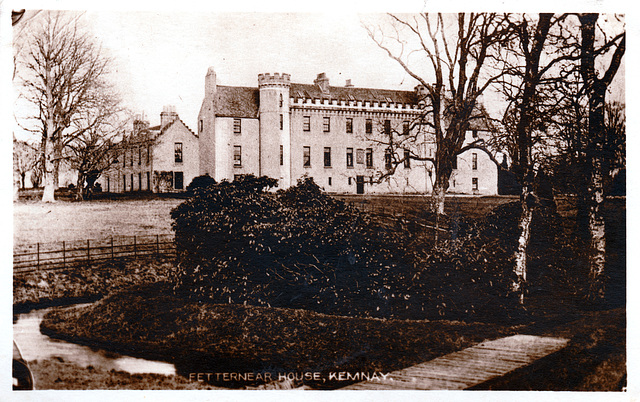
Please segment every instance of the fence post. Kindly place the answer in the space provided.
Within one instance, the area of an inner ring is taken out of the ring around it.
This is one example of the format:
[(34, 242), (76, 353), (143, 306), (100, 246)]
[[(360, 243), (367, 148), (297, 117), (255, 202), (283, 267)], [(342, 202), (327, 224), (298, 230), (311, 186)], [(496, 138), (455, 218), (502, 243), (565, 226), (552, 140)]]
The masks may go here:
[(66, 268), (66, 252), (65, 241), (61, 242), (63, 243), (63, 268)]
[(135, 234), (134, 236), (134, 245), (133, 243), (134, 249), (134, 257), (137, 257), (137, 242)]
[(87, 239), (87, 264), (90, 265), (90, 241), (91, 240)]
[(40, 244), (38, 241), (37, 246), (37, 269), (39, 269), (40, 263)]

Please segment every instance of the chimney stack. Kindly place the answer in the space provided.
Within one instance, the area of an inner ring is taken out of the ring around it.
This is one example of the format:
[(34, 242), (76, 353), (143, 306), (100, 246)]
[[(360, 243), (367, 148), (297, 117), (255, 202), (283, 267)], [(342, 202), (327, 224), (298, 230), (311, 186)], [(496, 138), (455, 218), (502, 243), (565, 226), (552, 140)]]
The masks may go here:
[(178, 116), (175, 109), (175, 106), (169, 105), (163, 107), (163, 111), (161, 114), (161, 121), (160, 128), (162, 129), (172, 122), (178, 118)]
[(351, 81), (351, 79), (347, 79), (346, 82), (345, 86), (346, 88), (350, 88), (354, 87)]
[(320, 88), (323, 94), (325, 94), (329, 93), (329, 80), (324, 72), (319, 74), (318, 73), (316, 80), (314, 80), (314, 84), (318, 85)]

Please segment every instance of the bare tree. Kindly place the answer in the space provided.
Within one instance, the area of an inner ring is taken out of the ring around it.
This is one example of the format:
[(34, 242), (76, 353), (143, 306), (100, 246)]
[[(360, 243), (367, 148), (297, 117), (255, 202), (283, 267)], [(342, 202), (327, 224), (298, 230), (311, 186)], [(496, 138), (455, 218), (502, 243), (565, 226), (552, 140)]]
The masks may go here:
[[(605, 293), (605, 255), (606, 251), (605, 224), (603, 212), (605, 172), (606, 165), (605, 158), (606, 131), (605, 124), (605, 99), (608, 88), (612, 82), (618, 70), (625, 52), (626, 44), (625, 31), (611, 37), (601, 29), (602, 45), (597, 47), (597, 23), (600, 16), (595, 13), (579, 14), (581, 38), (580, 45), (580, 71), (584, 84), (586, 97), (588, 101), (588, 134), (589, 142), (586, 149), (587, 158), (590, 168), (588, 192), (589, 196), (589, 224), (590, 240), (589, 259), (590, 299), (596, 301), (604, 299)], [(604, 67), (604, 73), (599, 78), (596, 64), (597, 59)]]
[[(509, 36), (509, 27), (505, 25), (503, 16), (491, 13), (467, 14), (462, 13), (455, 15), (427, 14), (405, 17), (391, 15), (393, 35), (385, 34), (381, 28), (367, 27), (371, 39), (405, 70), (413, 78), (419, 82), (425, 113), (416, 124), (426, 124), (432, 132), (436, 148), (433, 160), (435, 167), (434, 190), (438, 214), (444, 214), (444, 201), (453, 167), (453, 161), (462, 150), (467, 130), (474, 119), (483, 117), (476, 115), (479, 97), (502, 73), (490, 74), (485, 67), (498, 47)], [(429, 76), (434, 76), (435, 82), (430, 82)]]
[(41, 134), (44, 165), (44, 191), (42, 201), (53, 202), (59, 164), (63, 156), (64, 140), (75, 117), (80, 113), (92, 108), (106, 85), (102, 77), (107, 73), (108, 60), (101, 54), (101, 50), (87, 33), (82, 32), (79, 23), (79, 16), (66, 14), (62, 12), (43, 12), (41, 16), (41, 25), (30, 35), (21, 39), (25, 41), (25, 47), (18, 65), (18, 74), (24, 87), (23, 96), (38, 110), (30, 119), (29, 131)]
[(75, 117), (71, 126), (72, 134), (66, 136), (63, 142), (64, 150), (63, 157), (78, 174), (76, 183), (77, 199), (83, 199), (93, 187), (95, 182), (105, 170), (109, 168), (117, 159), (118, 147), (128, 120), (123, 118), (123, 111), (119, 104), (119, 100), (115, 95), (104, 93), (101, 100), (97, 101), (93, 108), (84, 110)]
[(26, 178), (29, 173), (33, 173), (37, 166), (39, 157), (38, 148), (24, 141), (17, 140), (14, 136), (13, 143), (13, 159), (14, 173), (18, 175), (19, 179), (19, 187), (24, 190), (26, 186)]

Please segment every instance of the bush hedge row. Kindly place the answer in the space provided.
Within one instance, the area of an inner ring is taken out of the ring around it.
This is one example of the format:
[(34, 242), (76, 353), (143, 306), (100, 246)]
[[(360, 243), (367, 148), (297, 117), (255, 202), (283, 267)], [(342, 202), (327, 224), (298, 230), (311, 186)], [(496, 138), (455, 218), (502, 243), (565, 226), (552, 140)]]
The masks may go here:
[[(514, 253), (518, 236), (519, 203), (502, 205), (480, 222), (471, 222), (456, 216), (456, 240), (444, 240), (434, 248), (414, 226), (381, 221), (323, 193), (311, 178), (305, 178), (289, 189), (270, 192), (277, 182), (267, 177), (242, 176), (236, 180), (195, 188), (191, 197), (172, 211), (179, 262), (174, 289), (177, 294), (193, 299), (217, 302), (301, 308), (332, 314), (420, 319), (436, 319), (487, 320), (509, 318), (524, 313), (510, 293)], [(559, 231), (553, 229), (559, 220), (550, 210), (541, 210), (534, 219), (530, 252), (532, 270), (545, 273), (531, 275), (530, 289), (543, 293), (561, 282), (569, 290), (576, 280), (567, 272), (565, 261), (570, 255), (558, 256), (569, 251)]]

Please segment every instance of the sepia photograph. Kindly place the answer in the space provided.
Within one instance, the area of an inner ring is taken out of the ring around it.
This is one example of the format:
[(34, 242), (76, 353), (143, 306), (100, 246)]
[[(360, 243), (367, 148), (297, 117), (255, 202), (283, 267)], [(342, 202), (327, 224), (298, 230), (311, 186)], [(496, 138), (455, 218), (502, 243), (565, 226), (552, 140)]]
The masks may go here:
[(557, 398), (606, 392), (606, 398), (629, 398), (627, 317), (626, 20), (624, 9), (601, 12), (592, 6), (554, 13), (464, 10), (442, 12), (425, 2), (402, 11), (313, 8), (311, 12), (275, 10), (138, 9), (15, 8), (3, 8), (3, 34), (9, 33), (9, 90), (14, 91), (3, 117), (12, 133), (12, 331), (12, 396), (45, 390), (201, 390), (209, 400), (227, 392), (277, 391), (298, 396), (334, 393), (342, 398), (390, 398), (388, 391), (463, 391), (465, 397), (492, 398), (481, 391), (575, 391), (550, 394)]

